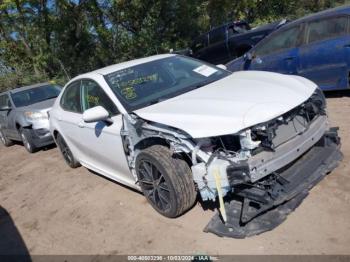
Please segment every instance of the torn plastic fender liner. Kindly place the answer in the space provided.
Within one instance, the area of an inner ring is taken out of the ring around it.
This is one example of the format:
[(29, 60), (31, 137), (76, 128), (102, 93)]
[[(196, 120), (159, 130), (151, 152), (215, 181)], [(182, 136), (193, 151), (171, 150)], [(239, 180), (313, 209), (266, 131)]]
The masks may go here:
[[(227, 222), (223, 223), (222, 219), (218, 213), (213, 217), (204, 230), (206, 232), (210, 232), (220, 236), (239, 238), (244, 238), (265, 232), (271, 230), (276, 227), (284, 221), (289, 213), (291, 213), (302, 201), (308, 195), (308, 191), (321, 180), (338, 165), (338, 162), (342, 160), (343, 156), (340, 150), (340, 141), (336, 129), (332, 129), (326, 133), (319, 142), (291, 165), (281, 171), (277, 171), (279, 177), (288, 182), (283, 187), (273, 198), (267, 199), (267, 203), (259, 205), (254, 211), (253, 206), (245, 206), (249, 202), (245, 197), (243, 201), (233, 200), (225, 204), (227, 218)], [(239, 192), (235, 191), (239, 197)], [(244, 220), (249, 222), (243, 222)]]

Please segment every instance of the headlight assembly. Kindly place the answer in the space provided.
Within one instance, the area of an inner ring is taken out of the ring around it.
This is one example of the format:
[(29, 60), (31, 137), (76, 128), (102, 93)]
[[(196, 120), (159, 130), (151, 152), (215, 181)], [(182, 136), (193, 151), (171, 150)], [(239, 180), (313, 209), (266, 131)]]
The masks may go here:
[(27, 119), (31, 121), (38, 120), (44, 120), (48, 119), (48, 114), (45, 112), (38, 112), (28, 111), (24, 113)]

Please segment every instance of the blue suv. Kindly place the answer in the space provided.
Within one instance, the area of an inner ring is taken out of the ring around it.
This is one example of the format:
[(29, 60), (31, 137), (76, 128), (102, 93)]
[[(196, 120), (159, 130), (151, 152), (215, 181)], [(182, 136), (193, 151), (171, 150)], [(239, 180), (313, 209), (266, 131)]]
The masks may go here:
[(232, 61), (227, 64), (227, 68), (231, 71), (248, 70), (255, 70), (270, 71), (288, 74), (300, 75), (309, 79), (318, 84), (321, 89), (326, 90), (339, 90), (349, 88), (350, 76), (350, 6), (343, 6), (337, 8), (331, 9), (321, 12), (299, 19), (288, 24), (277, 30), (263, 40), (243, 56)]

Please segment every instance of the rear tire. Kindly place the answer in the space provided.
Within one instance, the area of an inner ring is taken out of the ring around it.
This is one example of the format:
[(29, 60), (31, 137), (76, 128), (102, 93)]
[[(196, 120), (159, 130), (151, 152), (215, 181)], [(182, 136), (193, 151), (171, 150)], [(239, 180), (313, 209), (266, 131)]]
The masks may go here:
[(174, 155), (166, 146), (154, 145), (140, 152), (136, 160), (136, 170), (140, 186), (146, 198), (155, 210), (164, 216), (172, 218), (181, 215), (191, 208), (195, 202), (196, 198), (196, 193), (191, 170), (186, 162), (177, 155)]
[(63, 138), (60, 134), (57, 134), (56, 140), (57, 144), (58, 147), (66, 163), (72, 168), (76, 168), (81, 166), (78, 160), (76, 160), (67, 144)]
[(24, 128), (20, 128), (20, 130), (19, 130), (22, 141), (25, 148), (29, 153), (34, 153), (38, 151), (38, 149), (34, 144), (32, 140), (31, 134), (29, 129)]
[(1, 129), (0, 130), (0, 139), (3, 145), (6, 147), (12, 146), (14, 144), (13, 141), (7, 138)]

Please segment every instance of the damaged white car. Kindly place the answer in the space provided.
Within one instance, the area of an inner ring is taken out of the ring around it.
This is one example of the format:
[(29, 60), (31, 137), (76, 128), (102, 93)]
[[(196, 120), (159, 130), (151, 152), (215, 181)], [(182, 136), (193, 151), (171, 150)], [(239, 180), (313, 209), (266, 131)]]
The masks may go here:
[(297, 207), (304, 197), (308, 194), (308, 190), (335, 167), (342, 157), (337, 129), (328, 127), (325, 98), (320, 89), (313, 83), (305, 78), (272, 73), (251, 71), (231, 73), (219, 67), (186, 57), (168, 54), (139, 59), (103, 68), (74, 78), (65, 87), (50, 113), (51, 132), (67, 163), (72, 167), (82, 165), (109, 178), (142, 191), (149, 202), (158, 212), (167, 217), (177, 217), (192, 207), (199, 195), (205, 205), (206, 201), (213, 201), (219, 210), (204, 230), (223, 236), (240, 238), (260, 233), (273, 228), (284, 220), (287, 214)]

